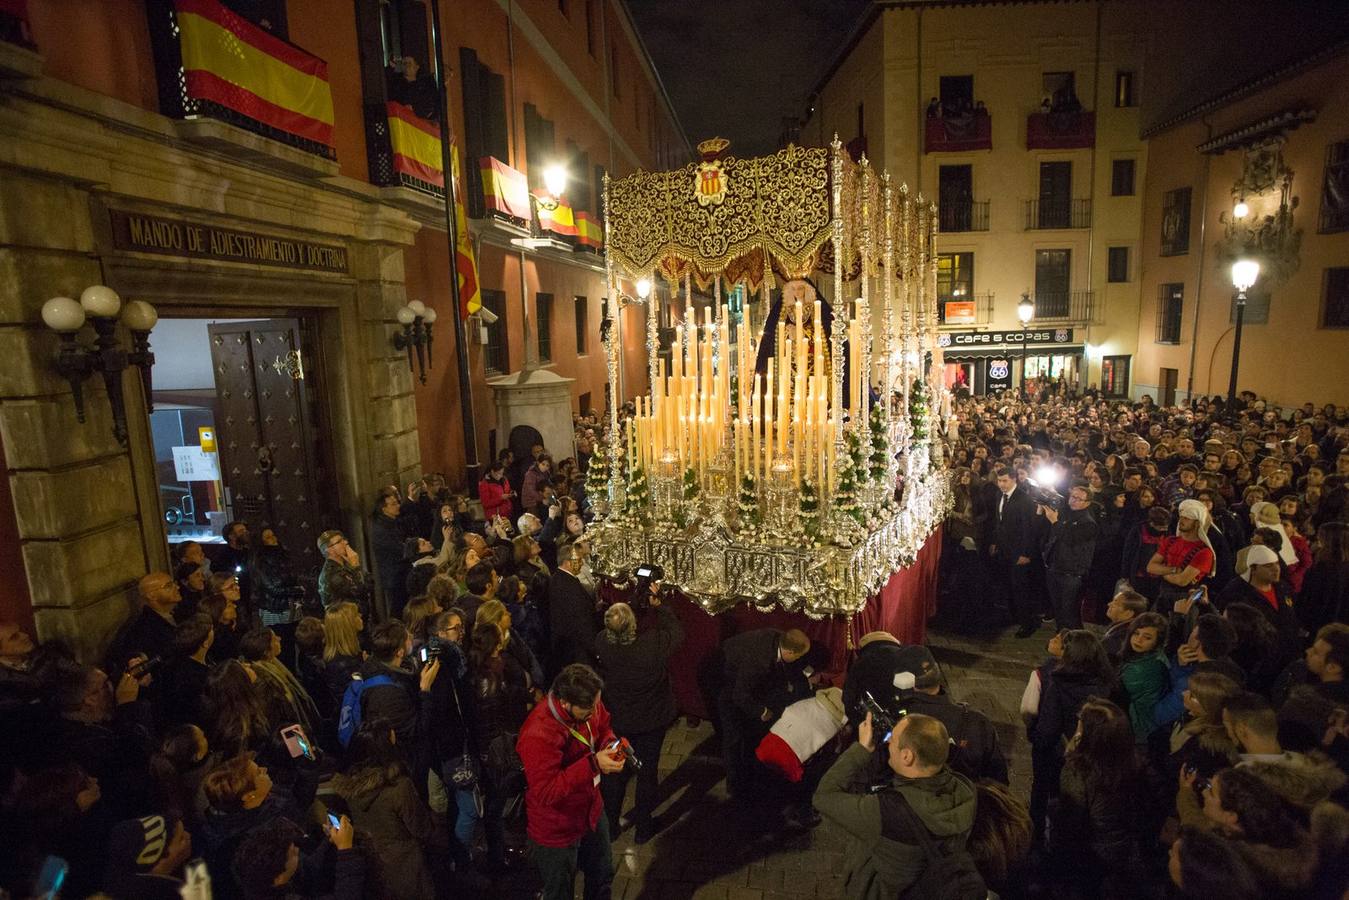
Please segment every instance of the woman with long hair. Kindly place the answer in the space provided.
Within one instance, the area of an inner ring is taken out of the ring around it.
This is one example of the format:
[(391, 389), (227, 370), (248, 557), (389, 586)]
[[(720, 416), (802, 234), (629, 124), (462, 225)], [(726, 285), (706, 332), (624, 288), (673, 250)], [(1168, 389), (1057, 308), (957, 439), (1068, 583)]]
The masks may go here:
[(423, 595), (412, 598), (404, 609), (401, 617), (403, 622), (412, 636), (414, 644), (414, 654), (428, 639), (427, 626), (430, 620), (442, 610), (442, 606), (429, 596), (429, 582), (428, 589)]
[(1136, 617), (1130, 624), (1121, 657), (1119, 673), (1119, 687), (1136, 743), (1143, 746), (1155, 729), (1154, 708), (1169, 688), (1169, 666), (1163, 650), (1168, 621), (1159, 613), (1147, 612)]
[(245, 628), (240, 625), (238, 606), (241, 594), (237, 579), (233, 573), (219, 573), (209, 576), (200, 606), (211, 615), (214, 625), (214, 638), (207, 660), (214, 664), (237, 656), (239, 636)]
[(1218, 673), (1201, 671), (1192, 674), (1181, 698), (1187, 715), (1173, 727), (1170, 743), (1170, 761), (1167, 771), (1173, 780), (1183, 768), (1195, 769), (1202, 778), (1210, 778), (1215, 772), (1234, 764), (1240, 758), (1238, 749), (1224, 726), (1222, 712), (1227, 702), (1241, 692), (1241, 687), (1232, 679)]
[(1349, 523), (1338, 521), (1324, 522), (1316, 531), (1312, 552), (1312, 564), (1307, 570), (1294, 608), (1303, 626), (1313, 634), (1326, 624), (1333, 622), (1349, 622)]
[(272, 730), (263, 696), (255, 685), (257, 675), (241, 661), (231, 659), (220, 664), (211, 671), (208, 681), (205, 702), (206, 731), (210, 745), (218, 749), (225, 758), (232, 757), (248, 750), (257, 750), (266, 745)]
[(347, 804), (352, 822), (369, 840), (372, 860), (376, 869), (376, 878), (367, 878), (366, 885), (378, 885), (378, 897), (399, 900), (406, 898), (430, 898), (440, 895), (427, 859), (449, 848), (448, 836), (438, 817), (434, 816), (415, 788), (396, 743), (394, 730), (387, 720), (375, 719), (364, 723), (353, 736), (347, 750), (348, 765), (333, 779), (332, 788)]
[(1146, 793), (1142, 788), (1140, 759), (1129, 717), (1118, 705), (1095, 696), (1082, 705), (1074, 734), (1067, 747), (1057, 803), (1051, 814), (1050, 849), (1056, 872), (1075, 887), (1083, 897), (1132, 897), (1141, 870), (1143, 817), (1139, 805)]
[(500, 600), (494, 598), (486, 601), (480, 605), (476, 612), (474, 627), (483, 624), (490, 624), (498, 628), (502, 637), (502, 651), (514, 659), (527, 676), (527, 686), (532, 690), (539, 689), (543, 682), (543, 669), (526, 641), (516, 640), (513, 628), (513, 617), (504, 603)]
[(256, 684), (271, 721), (283, 727), (290, 724), (299, 724), (311, 739), (321, 731), (321, 722), (317, 706), (299, 679), (280, 661), (281, 639), (271, 628), (259, 627), (249, 631), (240, 639), (240, 654), (256, 676)]
[(364, 658), (361, 642), (364, 620), (357, 605), (349, 602), (339, 602), (327, 608), (323, 619), (324, 641), (323, 659), (324, 663), (324, 676), (334, 708), (340, 708), (341, 701), (353, 673), (359, 670)]
[(1037, 713), (1030, 728), (1032, 751), (1032, 783), (1030, 810), (1037, 840), (1043, 839), (1046, 815), (1050, 801), (1057, 793), (1063, 761), (1063, 744), (1076, 730), (1078, 712), (1090, 697), (1107, 696), (1113, 673), (1104, 648), (1094, 634), (1084, 629), (1064, 631), (1062, 638), (1062, 653), (1041, 696)]
[(528, 675), (512, 654), (506, 652), (507, 637), (497, 623), (485, 620), (474, 625), (469, 658), (476, 712), (473, 724), (474, 742), (481, 755), (484, 796), (483, 823), (488, 845), (488, 868), (501, 870), (505, 868), (505, 837), (503, 815), (506, 801), (523, 789), (523, 770), (514, 748), (516, 739), (529, 711), (531, 699)]
[(150, 770), (155, 780), (155, 808), (166, 816), (184, 821), (191, 830), (202, 822), (205, 811), (204, 799), (199, 803), (200, 786), (206, 774), (219, 758), (212, 754), (205, 733), (195, 724), (186, 724), (170, 728), (165, 734), (160, 746), (150, 759)]

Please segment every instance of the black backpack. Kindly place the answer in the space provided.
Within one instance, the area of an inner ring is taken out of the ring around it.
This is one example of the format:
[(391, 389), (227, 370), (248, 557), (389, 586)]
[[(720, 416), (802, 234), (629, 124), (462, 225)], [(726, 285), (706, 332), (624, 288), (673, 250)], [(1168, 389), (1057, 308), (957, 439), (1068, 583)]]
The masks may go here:
[(945, 848), (934, 839), (921, 819), (909, 805), (901, 793), (896, 790), (895, 795), (899, 801), (895, 807), (907, 820), (927, 860), (926, 865), (916, 881), (900, 895), (903, 900), (987, 900), (988, 888), (965, 844), (965, 839), (952, 839)]

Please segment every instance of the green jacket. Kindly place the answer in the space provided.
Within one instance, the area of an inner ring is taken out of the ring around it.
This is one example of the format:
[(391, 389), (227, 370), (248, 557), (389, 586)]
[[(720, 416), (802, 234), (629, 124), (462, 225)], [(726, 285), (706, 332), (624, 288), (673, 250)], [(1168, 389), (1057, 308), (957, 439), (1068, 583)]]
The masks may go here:
[(935, 776), (918, 779), (893, 776), (890, 785), (875, 794), (867, 793), (871, 755), (861, 744), (854, 744), (840, 757), (823, 778), (812, 800), (821, 814), (853, 836), (845, 860), (845, 881), (849, 898), (895, 898), (915, 882), (927, 864), (924, 853), (900, 808), (900, 795), (938, 841), (964, 843), (973, 825), (977, 798), (973, 785), (964, 777), (945, 767)]
[(1158, 702), (1168, 691), (1170, 686), (1168, 662), (1161, 651), (1155, 649), (1149, 653), (1125, 661), (1121, 666), (1119, 675), (1121, 684), (1128, 697), (1128, 713), (1137, 743), (1143, 744), (1156, 726), (1153, 713)]

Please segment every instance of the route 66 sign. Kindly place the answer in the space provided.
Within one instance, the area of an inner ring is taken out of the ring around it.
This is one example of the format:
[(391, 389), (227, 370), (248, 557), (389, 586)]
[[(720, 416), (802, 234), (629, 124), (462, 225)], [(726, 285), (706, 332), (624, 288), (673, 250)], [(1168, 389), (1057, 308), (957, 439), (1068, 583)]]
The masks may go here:
[(724, 201), (726, 195), (728, 183), (727, 175), (720, 161), (713, 160), (700, 163), (696, 169), (694, 177), (695, 183), (694, 187), (697, 200), (701, 206), (718, 205)]
[(1009, 363), (1005, 360), (994, 360), (990, 362), (988, 373), (990, 379), (1001, 380), (1008, 378), (1010, 373), (1009, 368)]

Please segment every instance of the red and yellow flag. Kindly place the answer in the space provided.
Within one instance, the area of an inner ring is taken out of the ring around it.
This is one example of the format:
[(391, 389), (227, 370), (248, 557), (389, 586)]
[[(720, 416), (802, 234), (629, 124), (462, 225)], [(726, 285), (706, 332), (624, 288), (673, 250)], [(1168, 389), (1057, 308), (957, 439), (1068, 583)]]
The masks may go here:
[(527, 181), (523, 174), (503, 162), (492, 157), (482, 157), (479, 162), (484, 192), (485, 205), (488, 211), (512, 217), (525, 223), (530, 221), (531, 211)]
[(462, 183), (457, 145), (452, 144), (452, 172), (455, 189), (455, 219), (457, 236), (456, 249), (456, 268), (459, 286), (461, 313), (466, 317), (478, 311), (482, 306), (477, 266), (463, 202)]
[(415, 115), (409, 106), (389, 100), (386, 105), (394, 167), (396, 171), (438, 187), (444, 188), (440, 134), (439, 124), (430, 122)]
[(194, 99), (213, 102), (285, 133), (331, 147), (334, 113), (326, 62), (264, 31), (214, 0), (175, 0), (187, 94)]

